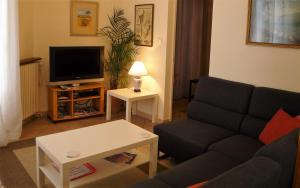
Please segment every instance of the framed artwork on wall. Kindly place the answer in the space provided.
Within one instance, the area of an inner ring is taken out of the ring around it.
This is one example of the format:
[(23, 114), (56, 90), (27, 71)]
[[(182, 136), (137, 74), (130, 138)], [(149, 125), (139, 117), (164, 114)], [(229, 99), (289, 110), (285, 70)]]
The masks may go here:
[(296, 48), (300, 48), (300, 0), (249, 0), (249, 4), (247, 40), (247, 44), (261, 45), (279, 47)]
[(71, 15), (70, 23), (71, 23), (70, 27), (71, 35), (74, 36), (88, 36), (95, 35), (97, 34), (98, 22), (98, 4), (97, 2), (77, 1), (71, 1), (71, 8), (70, 13), (71, 11)]
[(135, 8), (135, 40), (134, 44), (138, 46), (145, 46), (152, 47), (153, 45), (153, 40), (154, 12), (154, 4), (144, 4), (140, 5), (136, 5)]

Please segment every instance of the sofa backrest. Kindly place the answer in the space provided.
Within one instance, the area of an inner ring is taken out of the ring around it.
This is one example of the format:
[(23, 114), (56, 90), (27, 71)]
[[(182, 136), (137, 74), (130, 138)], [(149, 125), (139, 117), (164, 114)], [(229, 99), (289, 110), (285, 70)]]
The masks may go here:
[(300, 93), (291, 92), (287, 91), (272, 89), (270, 88), (258, 87), (254, 89), (251, 100), (249, 109), (248, 114), (243, 121), (240, 132), (249, 136), (257, 138), (267, 123), (280, 108), (281, 108), (288, 113), (293, 116), (300, 115)]
[(296, 159), (298, 148), (298, 143), (299, 133), (300, 129), (297, 129), (285, 136), (278, 140), (273, 142), (273, 143), (263, 146), (262, 148), (258, 150), (254, 157), (266, 157), (270, 158), (280, 164), (281, 169), (281, 172), (279, 180), (280, 187), (283, 188), (288, 188), (292, 187), (295, 168)]
[(247, 113), (251, 96), (254, 86), (246, 84), (230, 81), (225, 80), (211, 77), (203, 77), (199, 80), (193, 101), (189, 104), (187, 113), (189, 118), (201, 121), (212, 124), (235, 131), (239, 131), (240, 125), (246, 113)]

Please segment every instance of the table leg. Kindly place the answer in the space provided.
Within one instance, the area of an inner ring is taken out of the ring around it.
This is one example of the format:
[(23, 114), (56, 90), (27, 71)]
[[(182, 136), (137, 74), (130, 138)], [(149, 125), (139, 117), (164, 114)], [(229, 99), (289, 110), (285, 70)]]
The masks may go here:
[(106, 120), (111, 120), (111, 96), (108, 92), (107, 95), (107, 100), (106, 109), (107, 107), (106, 112)]
[(45, 163), (45, 154), (41, 148), (40, 148), (38, 144), (36, 146), (36, 161), (37, 165), (36, 163), (37, 171), (37, 187), (40, 188), (44, 187), (45, 183), (45, 177), (44, 173), (40, 170), (40, 166), (43, 166)]
[(70, 171), (69, 168), (61, 166), (60, 171), (61, 171), (60, 175), (60, 179), (62, 187), (63, 188), (69, 188), (70, 181), (69, 179), (69, 175)]
[(157, 115), (158, 105), (158, 97), (156, 97), (158, 96), (154, 97), (153, 107), (152, 111), (153, 109), (152, 116), (152, 123), (155, 123), (157, 119)]
[(157, 164), (158, 150), (158, 139), (157, 139), (151, 143), (150, 146), (150, 153), (149, 160), (150, 158), (149, 165), (149, 177), (152, 178), (156, 175), (157, 168)]
[(132, 103), (131, 101), (126, 101), (126, 120), (129, 122), (131, 122), (131, 117)]
[(135, 115), (137, 114), (137, 109), (138, 101), (134, 101), (136, 102), (133, 102), (132, 107), (132, 114)]

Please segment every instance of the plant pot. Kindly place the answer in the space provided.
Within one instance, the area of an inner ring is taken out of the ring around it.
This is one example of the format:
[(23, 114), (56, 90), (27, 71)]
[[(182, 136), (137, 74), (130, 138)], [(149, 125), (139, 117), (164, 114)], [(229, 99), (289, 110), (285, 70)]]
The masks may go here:
[(118, 113), (125, 109), (124, 101), (114, 97), (111, 97), (111, 112), (114, 113)]

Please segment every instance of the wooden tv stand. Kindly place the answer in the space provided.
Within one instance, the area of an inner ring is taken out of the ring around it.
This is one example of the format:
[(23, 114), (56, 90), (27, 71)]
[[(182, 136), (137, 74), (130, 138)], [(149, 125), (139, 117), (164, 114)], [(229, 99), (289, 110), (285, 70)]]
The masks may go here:
[(104, 113), (105, 89), (103, 84), (99, 83), (91, 83), (87, 84), (84, 84), (77, 87), (71, 87), (68, 89), (63, 89), (58, 86), (49, 86), (48, 91), (48, 116), (51, 120), (55, 122), (59, 121), (76, 119), (100, 115), (103, 115)]

